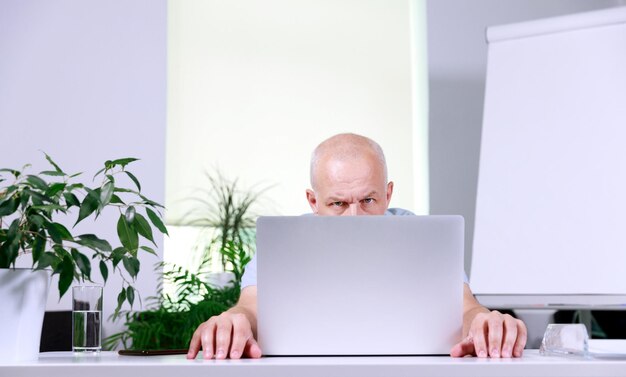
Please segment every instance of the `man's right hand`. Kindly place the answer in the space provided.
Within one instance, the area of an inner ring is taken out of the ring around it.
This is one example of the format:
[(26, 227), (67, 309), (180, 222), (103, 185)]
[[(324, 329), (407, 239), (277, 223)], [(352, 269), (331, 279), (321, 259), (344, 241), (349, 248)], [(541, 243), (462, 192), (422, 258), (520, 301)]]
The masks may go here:
[(250, 286), (243, 290), (238, 304), (231, 309), (217, 316), (212, 317), (197, 328), (190, 342), (187, 358), (194, 359), (202, 347), (204, 359), (224, 359), (228, 357), (232, 359), (238, 359), (242, 357), (261, 358), (262, 352), (254, 337), (254, 331), (256, 327), (256, 286)]

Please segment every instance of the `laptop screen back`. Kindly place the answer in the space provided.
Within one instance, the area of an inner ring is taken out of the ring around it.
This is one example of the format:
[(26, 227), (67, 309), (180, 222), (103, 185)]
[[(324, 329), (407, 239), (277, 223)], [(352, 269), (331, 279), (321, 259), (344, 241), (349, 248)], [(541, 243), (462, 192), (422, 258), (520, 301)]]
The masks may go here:
[(260, 217), (257, 223), (258, 299), (258, 341), (265, 355), (381, 355), (448, 354), (452, 346), (461, 339), (463, 280), (463, 236), (464, 222), (461, 216), (363, 216), (341, 217), (300, 216), (296, 217)]

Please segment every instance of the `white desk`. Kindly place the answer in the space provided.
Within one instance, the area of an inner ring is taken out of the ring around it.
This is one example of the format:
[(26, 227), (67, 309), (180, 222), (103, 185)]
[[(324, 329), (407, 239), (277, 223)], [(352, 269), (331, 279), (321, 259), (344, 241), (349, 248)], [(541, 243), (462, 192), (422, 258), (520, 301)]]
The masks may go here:
[(135, 356), (119, 356), (115, 353), (105, 352), (96, 357), (74, 356), (70, 352), (43, 353), (38, 361), (6, 365), (0, 359), (0, 376), (5, 377), (35, 376), (56, 377), (141, 377), (246, 376), (270, 376), (274, 377), (289, 376), (321, 376), (325, 377), (342, 376), (503, 376), (511, 377), (518, 376), (626, 376), (626, 360), (590, 360), (569, 358), (541, 357), (536, 350), (526, 350), (523, 359), (491, 359), (436, 357), (316, 357), (264, 358), (257, 360), (186, 360), (184, 355), (139, 357)]

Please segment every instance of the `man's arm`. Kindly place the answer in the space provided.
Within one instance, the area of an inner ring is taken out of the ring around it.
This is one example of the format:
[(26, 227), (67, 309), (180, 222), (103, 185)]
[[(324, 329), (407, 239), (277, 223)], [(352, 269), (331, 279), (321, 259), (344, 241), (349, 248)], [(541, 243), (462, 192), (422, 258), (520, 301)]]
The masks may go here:
[(262, 353), (256, 341), (257, 311), (257, 286), (246, 286), (242, 291), (238, 302), (234, 307), (217, 316), (212, 317), (197, 328), (190, 342), (187, 358), (194, 359), (202, 347), (204, 359), (224, 359), (228, 357), (235, 359), (242, 357), (260, 358)]
[(467, 355), (476, 355), (480, 357), (521, 357), (527, 338), (527, 332), (525, 324), (520, 320), (516, 319), (508, 314), (502, 314), (497, 311), (490, 311), (478, 303), (467, 284), (464, 284), (463, 323), (463, 340), (455, 345), (451, 350), (450, 354), (454, 357), (461, 357)]

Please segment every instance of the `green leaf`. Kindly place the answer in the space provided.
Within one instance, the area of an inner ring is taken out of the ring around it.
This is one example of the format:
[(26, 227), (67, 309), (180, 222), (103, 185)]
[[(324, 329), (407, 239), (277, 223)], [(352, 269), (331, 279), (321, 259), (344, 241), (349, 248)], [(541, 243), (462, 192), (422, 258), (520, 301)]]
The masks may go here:
[(127, 299), (131, 306), (131, 309), (134, 302), (135, 294), (134, 288), (130, 286), (128, 286), (126, 290), (126, 295)]
[(151, 200), (144, 196), (140, 194), (138, 194), (144, 201), (144, 203), (154, 207), (166, 208), (164, 206), (156, 202)]
[(21, 172), (13, 169), (8, 169), (4, 168), (6, 169), (0, 169), (0, 172), (4, 172), (5, 171), (11, 173), (15, 178), (19, 178), (21, 174)]
[(65, 174), (56, 163), (52, 160), (50, 156), (44, 152), (45, 157), (51, 165), (55, 168), (56, 172), (60, 173)]
[(133, 224), (133, 223), (135, 219), (136, 211), (134, 207), (135, 206), (129, 206), (126, 211), (125, 214), (125, 219), (128, 224)]
[(20, 203), (22, 210), (25, 210), (31, 200), (31, 196), (32, 198), (32, 205), (43, 205), (43, 200), (42, 200), (37, 196), (41, 194), (39, 194), (34, 191), (30, 190), (31, 189), (24, 188), (21, 193), (16, 195), (16, 197), (19, 195)]
[(118, 159), (111, 161), (107, 161), (110, 167), (109, 168), (116, 166), (120, 166), (123, 168), (130, 163), (139, 160), (136, 158), (121, 158), (123, 159)]
[(145, 246), (141, 246), (140, 249), (141, 249), (152, 254), (156, 256), (158, 256), (155, 250), (149, 247)]
[(0, 204), (0, 217), (6, 216), (11, 214), (15, 212), (16, 211), (18, 207), (20, 202), (19, 197), (15, 196), (12, 197), (4, 201)]
[(80, 207), (80, 202), (76, 196), (74, 194), (70, 193), (64, 193), (63, 195), (65, 199), (66, 204), (68, 208), (75, 206)]
[(57, 176), (65, 176), (65, 174), (61, 172), (55, 171), (42, 171), (38, 174), (40, 175)]
[(77, 189), (84, 188), (85, 186), (81, 183), (75, 183), (67, 186), (67, 191), (71, 191)]
[(84, 234), (78, 236), (78, 240), (76, 242), (84, 246), (99, 250), (106, 252), (111, 252), (112, 248), (109, 242), (103, 239), (98, 238), (95, 234)]
[(7, 241), (0, 246), (0, 268), (9, 268), (12, 264), (14, 265), (19, 253), (19, 239), (15, 238), (15, 239)]
[(55, 223), (47, 222), (45, 226), (50, 236), (54, 242), (58, 244), (62, 244), (62, 240), (74, 240), (71, 234), (66, 227), (59, 223)]
[(153, 211), (149, 208), (146, 208), (146, 212), (148, 216), (151, 221), (161, 232), (162, 233), (166, 234), (169, 236), (167, 229), (161, 220), (160, 216), (159, 216)]
[(10, 194), (18, 189), (18, 186), (14, 185), (10, 185), (5, 188), (4, 196), (5, 198)]
[(58, 287), (61, 298), (65, 294), (71, 285), (73, 281), (74, 277), (74, 264), (70, 257), (66, 255), (63, 259), (61, 263), (61, 269), (60, 273)]
[[(42, 202), (55, 203), (50, 198), (35, 191), (31, 190), (25, 187), (21, 194), (24, 196), (29, 195), (33, 197), (33, 203), (40, 204), (44, 203)], [(24, 203), (29, 198), (23, 198), (22, 203)]]
[(66, 186), (66, 184), (64, 183), (52, 183), (49, 188), (45, 193), (45, 195), (50, 197), (55, 195), (59, 192), (63, 190)]
[(105, 284), (108, 278), (108, 268), (106, 264), (103, 260), (100, 260), (99, 264), (99, 268)]
[(109, 182), (105, 183), (101, 191), (100, 196), (100, 209), (104, 208), (107, 204), (108, 205), (111, 200), (114, 190), (114, 185), (112, 182)]
[(62, 259), (66, 258), (66, 257), (71, 259), (71, 254), (65, 249), (62, 246), (58, 245), (52, 245), (54, 251), (56, 255), (57, 255)]
[(117, 204), (125, 204), (117, 195), (113, 194), (111, 199), (110, 203)]
[(90, 191), (85, 197), (82, 202), (80, 206), (79, 216), (74, 226), (75, 226), (81, 221), (93, 213), (99, 206), (99, 195), (95, 194), (95, 191)]
[(83, 276), (83, 278), (87, 277), (87, 280), (90, 280), (91, 264), (89, 260), (85, 255), (81, 253), (76, 249), (72, 247), (71, 252), (72, 256)]
[(95, 177), (96, 177), (100, 174), (106, 170), (107, 170), (106, 165), (105, 163), (105, 168), (100, 169), (98, 172), (96, 172), (93, 178), (95, 179)]
[(41, 237), (37, 235), (34, 239), (32, 245), (32, 252), (33, 264), (37, 262), (43, 254), (45, 249), (46, 241), (45, 234), (46, 236), (45, 230), (41, 229), (40, 232), (43, 233)]
[(132, 251), (138, 249), (138, 235), (137, 230), (126, 222), (124, 215), (120, 215), (117, 225), (117, 230), (118, 236), (122, 244), (127, 250)]
[(141, 186), (138, 179), (130, 172), (128, 171), (124, 171), (128, 176), (135, 184), (139, 192), (141, 191)]
[(49, 187), (45, 181), (39, 177), (34, 175), (28, 175), (26, 179), (26, 181), (32, 185), (34, 187), (42, 191), (47, 191)]
[(152, 228), (151, 227), (147, 220), (142, 215), (137, 213), (135, 217), (134, 226), (136, 230), (137, 228), (138, 233), (150, 241), (156, 246), (156, 244), (153, 238)]
[(44, 269), (51, 266), (54, 268), (59, 264), (61, 260), (58, 256), (51, 252), (45, 252), (40, 256), (38, 260), (36, 269), (41, 270), (39, 269)]
[(135, 279), (139, 271), (140, 267), (140, 263), (138, 259), (134, 257), (129, 257), (125, 256), (122, 260), (125, 268), (132, 278)]
[[(34, 213), (28, 216), (28, 220), (38, 228), (40, 228), (44, 226), (45, 220), (43, 217), (36, 213)], [(36, 211), (31, 211), (34, 212)]]
[(10, 242), (18, 238), (19, 230), (20, 219), (16, 217), (11, 223), (11, 224), (8, 229), (7, 236), (7, 240)]
[(123, 247), (119, 247), (115, 249), (114, 249), (111, 256), (112, 260), (113, 268), (115, 268), (125, 255), (128, 251)]
[(55, 204), (49, 204), (45, 205), (34, 205), (30, 208), (37, 210), (43, 210), (49, 213), (50, 213), (55, 210), (65, 213), (66, 211), (65, 207)]
[(117, 303), (118, 303), (116, 311), (120, 308), (126, 299), (126, 290), (124, 289), (122, 289), (117, 298)]

